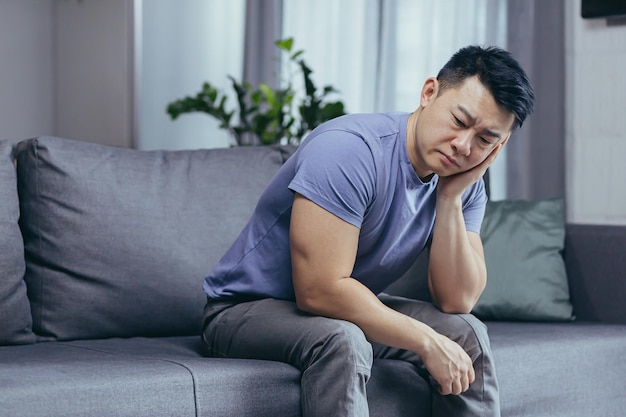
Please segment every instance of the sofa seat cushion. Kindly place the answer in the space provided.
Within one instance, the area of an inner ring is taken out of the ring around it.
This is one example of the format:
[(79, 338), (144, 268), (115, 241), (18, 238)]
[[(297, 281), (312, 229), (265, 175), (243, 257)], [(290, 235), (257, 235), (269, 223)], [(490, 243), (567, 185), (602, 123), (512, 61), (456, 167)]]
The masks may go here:
[(191, 337), (113, 339), (101, 340), (73, 341), (72, 345), (117, 356), (155, 360), (176, 364), (187, 370), (193, 379), (194, 385), (193, 391), (200, 415), (231, 416), (265, 416), (270, 417), (283, 416), (287, 417), (300, 415), (300, 371), (284, 363), (254, 360), (205, 358), (203, 354), (199, 336)]
[(35, 336), (32, 331), (32, 321), (30, 307), (27, 295), (26, 285), (23, 279), (25, 270), (23, 242), (18, 222), (20, 216), (16, 174), (13, 156), (13, 143), (6, 141), (0, 141), (0, 324), (0, 345), (31, 343), (35, 342)]
[(114, 354), (75, 345), (53, 342), (45, 342), (32, 345), (0, 347), (0, 403), (2, 407), (0, 414), (8, 416), (30, 417), (83, 415), (88, 416), (195, 416), (194, 379), (185, 367), (171, 361)]
[(626, 384), (626, 326), (581, 322), (559, 323), (522, 323), (488, 322), (491, 345), (494, 352), (500, 385), (502, 416), (511, 417), (565, 417), (622, 416), (626, 407), (626, 399), (623, 388)]
[(210, 359), (202, 357), (198, 337), (150, 338), (115, 339), (68, 342), (46, 342), (35, 345), (0, 347), (0, 402), (6, 415), (37, 416), (95, 415), (102, 416), (195, 416), (200, 415), (231, 416), (300, 416), (299, 372), (288, 365), (275, 362), (227, 359)]

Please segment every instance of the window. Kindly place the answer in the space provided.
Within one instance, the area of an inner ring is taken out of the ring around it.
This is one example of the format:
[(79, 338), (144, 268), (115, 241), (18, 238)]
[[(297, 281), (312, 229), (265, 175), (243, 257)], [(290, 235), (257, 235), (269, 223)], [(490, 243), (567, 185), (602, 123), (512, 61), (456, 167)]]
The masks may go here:
[[(173, 123), (166, 111), (167, 104), (179, 98), (199, 92), (203, 82), (208, 81), (225, 91), (232, 91), (227, 74), (240, 78), (243, 66), (244, 25), (245, 19), (245, 0), (216, 1), (194, 0), (175, 2), (168, 0), (135, 1), (135, 62), (137, 145), (138, 149), (186, 149), (230, 146), (228, 133), (218, 128), (218, 122), (204, 114), (183, 115)], [(231, 104), (235, 104), (235, 97), (231, 96)]]

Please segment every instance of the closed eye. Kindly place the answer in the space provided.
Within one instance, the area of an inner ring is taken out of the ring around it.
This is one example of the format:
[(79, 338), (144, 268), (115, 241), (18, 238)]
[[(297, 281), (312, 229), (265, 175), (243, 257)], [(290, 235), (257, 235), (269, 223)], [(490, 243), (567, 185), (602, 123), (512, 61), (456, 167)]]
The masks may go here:
[(466, 127), (465, 123), (461, 120), (455, 116), (453, 114), (454, 121), (457, 126), (464, 128)]

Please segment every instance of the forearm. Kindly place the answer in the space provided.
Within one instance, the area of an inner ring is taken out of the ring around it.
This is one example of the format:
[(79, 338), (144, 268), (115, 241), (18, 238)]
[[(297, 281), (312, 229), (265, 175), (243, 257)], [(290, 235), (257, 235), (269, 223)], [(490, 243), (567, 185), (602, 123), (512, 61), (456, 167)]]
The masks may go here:
[(434, 301), (443, 311), (453, 313), (467, 313), (472, 309), (484, 289), (486, 281), (486, 270), (483, 255), (472, 246), (466, 229), (461, 207), (462, 203), (460, 198), (443, 198), (438, 198), (435, 223), (429, 261), (429, 286)]
[(297, 300), (299, 308), (313, 314), (349, 321), (357, 325), (364, 333), (369, 340), (386, 345), (409, 350), (421, 354), (425, 352), (434, 335), (434, 331), (428, 326), (386, 306), (365, 286), (353, 278), (347, 277), (334, 281), (333, 285), (321, 287), (305, 292), (301, 292)]

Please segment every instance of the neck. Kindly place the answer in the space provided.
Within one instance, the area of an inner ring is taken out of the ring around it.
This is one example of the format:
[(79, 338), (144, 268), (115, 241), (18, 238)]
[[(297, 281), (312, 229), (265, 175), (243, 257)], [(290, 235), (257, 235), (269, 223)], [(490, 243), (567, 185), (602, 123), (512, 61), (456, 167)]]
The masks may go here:
[(433, 172), (420, 167), (420, 158), (418, 153), (417, 123), (422, 109), (420, 106), (417, 110), (410, 114), (407, 122), (406, 133), (406, 147), (409, 160), (414, 170), (422, 182), (429, 182), (432, 178), (434, 174)]

